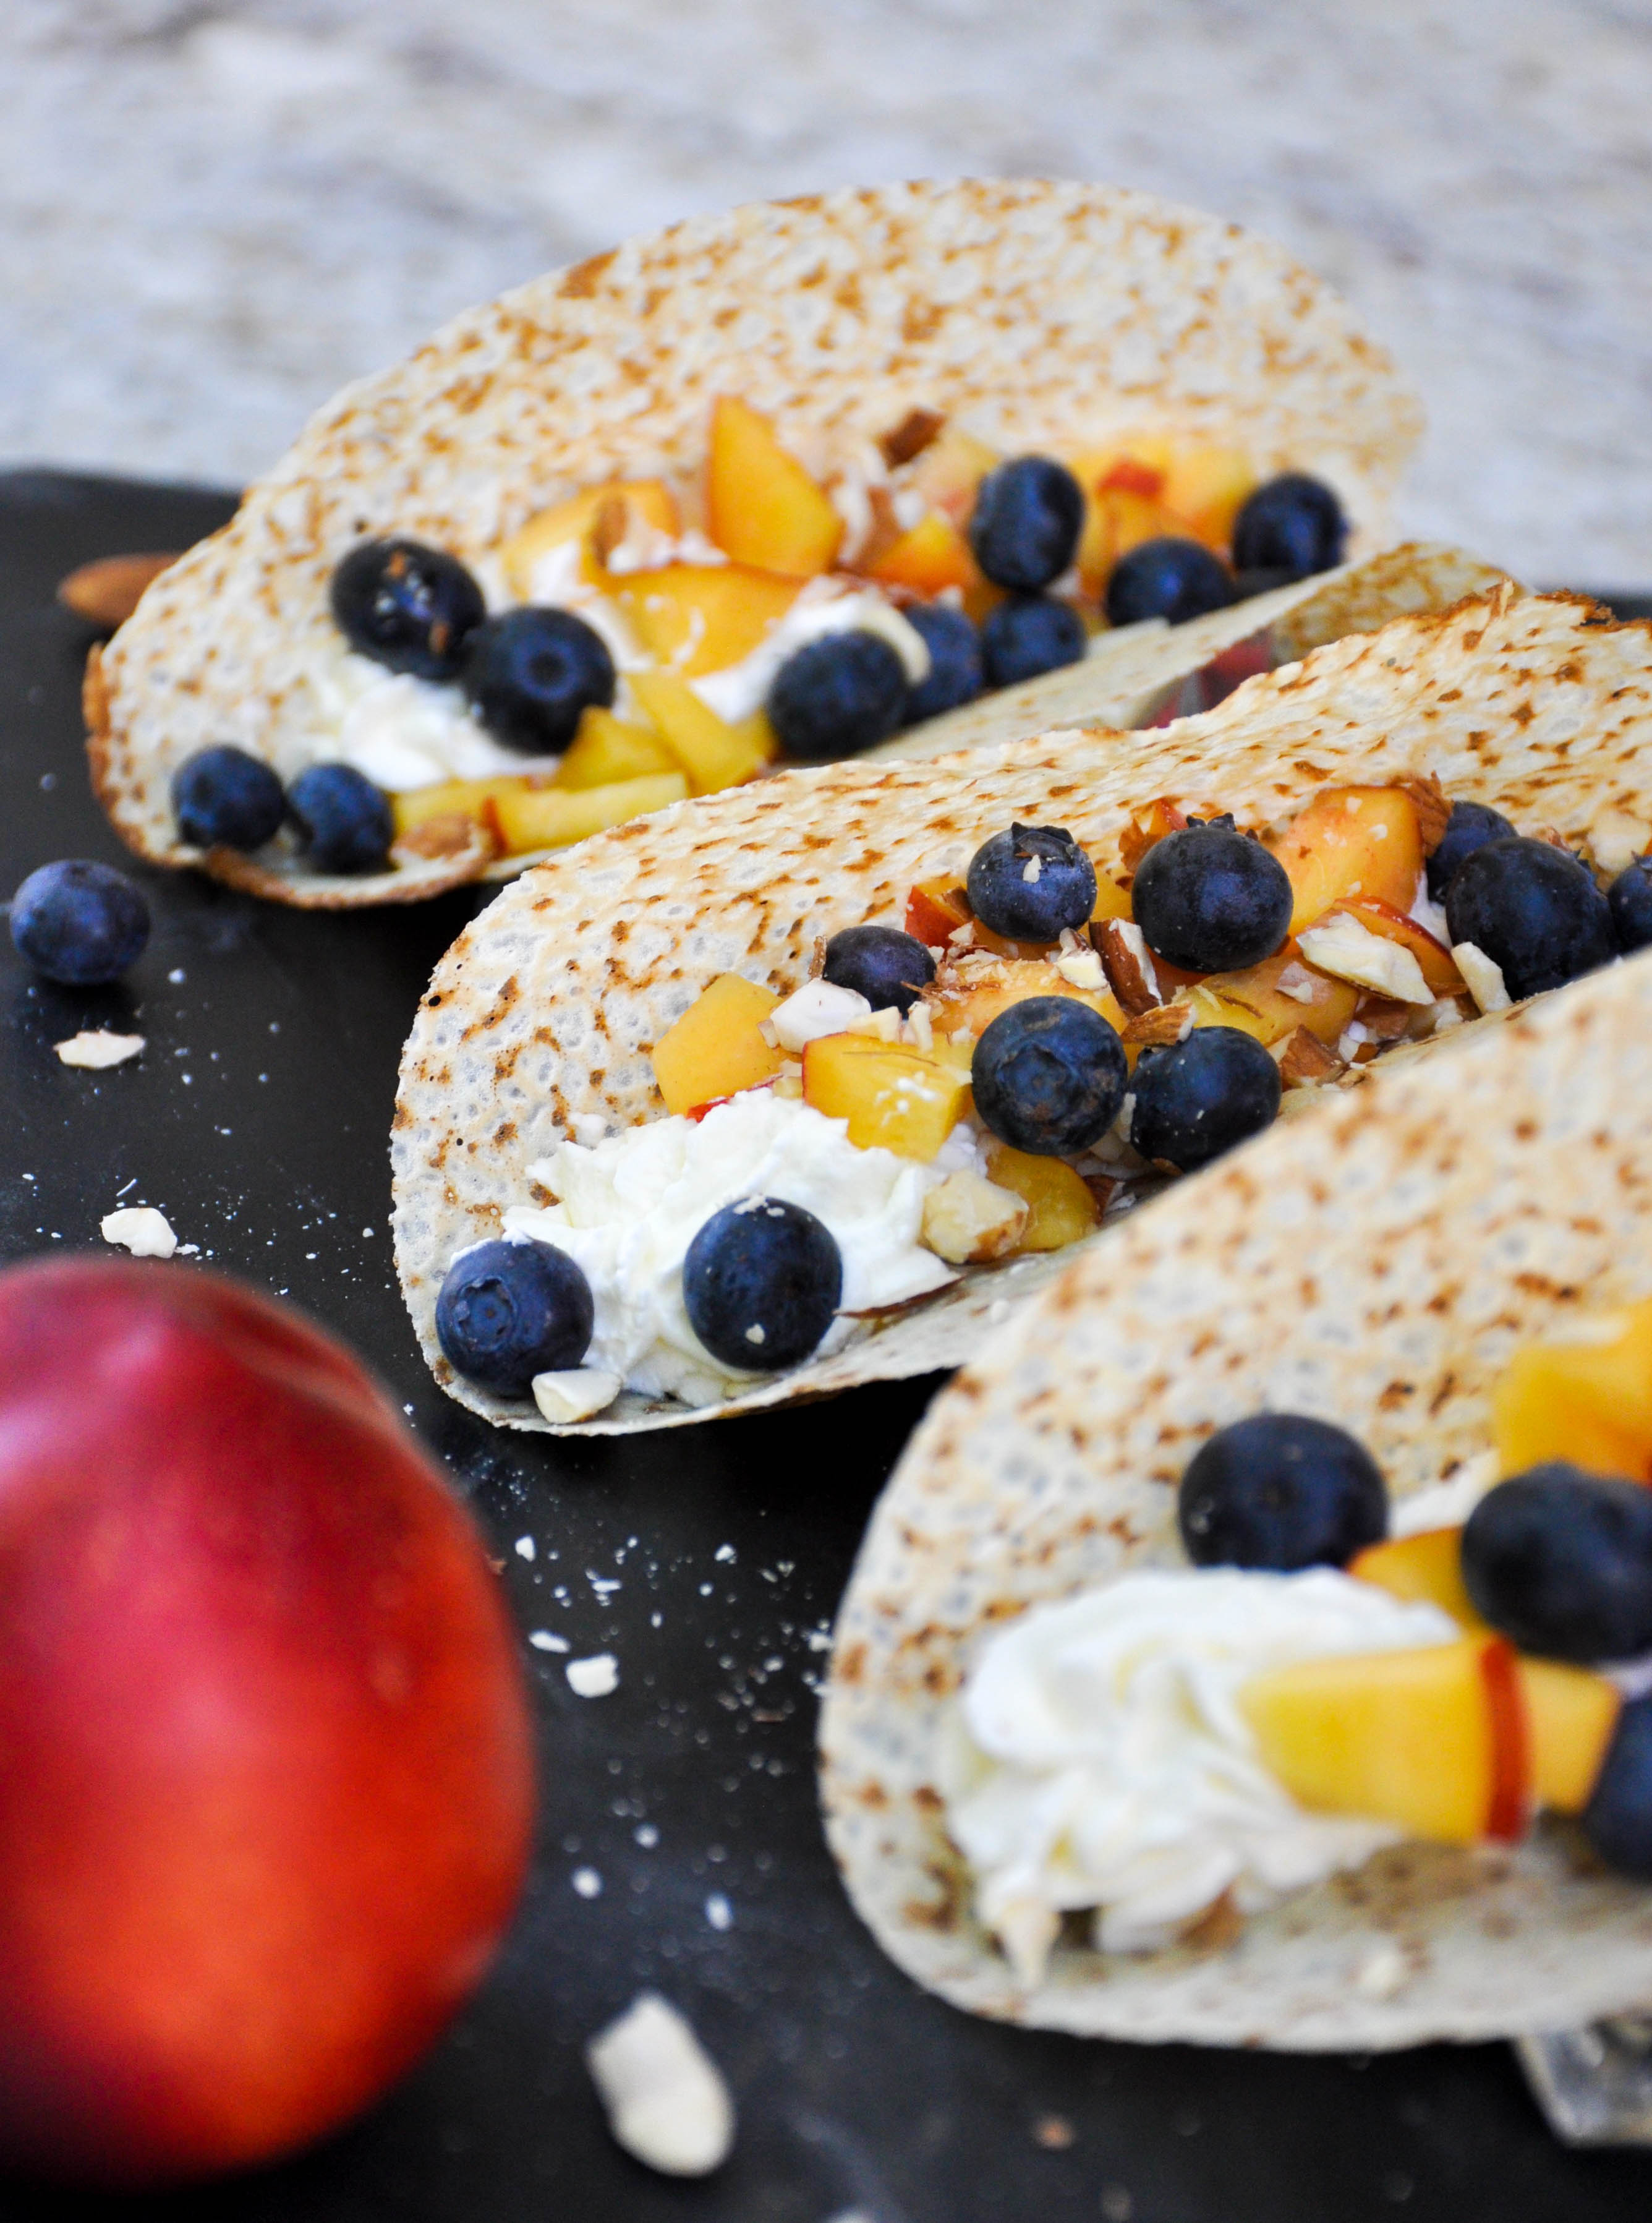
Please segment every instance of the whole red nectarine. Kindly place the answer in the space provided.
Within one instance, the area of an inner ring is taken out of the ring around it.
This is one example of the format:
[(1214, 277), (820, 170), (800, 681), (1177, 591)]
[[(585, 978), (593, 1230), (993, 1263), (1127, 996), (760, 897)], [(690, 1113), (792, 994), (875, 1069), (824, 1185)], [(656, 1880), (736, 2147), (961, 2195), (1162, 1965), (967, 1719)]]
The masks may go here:
[(315, 2138), (367, 2105), (426, 2049), (487, 1968), (515, 1905), (526, 1863), (533, 1805), (531, 1724), (516, 1642), (473, 1523), (380, 1390), (346, 1351), (289, 1310), (227, 1281), (180, 1266), (67, 1257), (0, 1275), (0, 2162), (63, 2178), (125, 2184), (172, 2181), (263, 2160)]

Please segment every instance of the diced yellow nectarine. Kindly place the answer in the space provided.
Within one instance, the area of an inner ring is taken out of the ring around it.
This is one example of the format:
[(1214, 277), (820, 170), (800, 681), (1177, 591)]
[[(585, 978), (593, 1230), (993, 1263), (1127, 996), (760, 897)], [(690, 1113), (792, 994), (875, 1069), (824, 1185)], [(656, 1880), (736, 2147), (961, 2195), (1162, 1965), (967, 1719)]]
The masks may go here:
[(1159, 496), (1166, 508), (1185, 521), (1185, 530), (1214, 549), (1225, 551), (1230, 545), (1234, 523), (1240, 507), (1258, 484), (1256, 472), (1247, 458), (1234, 450), (1194, 443), (1177, 443), (1171, 452)]
[(801, 589), (801, 582), (734, 564), (724, 565), (675, 564), (628, 575), (612, 582), (612, 591), (644, 651), (659, 665), (686, 677), (696, 677), (743, 661), (786, 614)]
[(610, 710), (593, 704), (582, 713), (575, 739), (562, 759), (555, 777), (557, 786), (572, 790), (594, 788), (653, 774), (680, 770), (677, 760), (651, 727), (620, 719)]
[(1121, 557), (1147, 540), (1165, 536), (1187, 538), (1189, 526), (1159, 500), (1117, 481), (1088, 491), (1077, 557), (1082, 593), (1099, 600), (1115, 566)]
[(682, 770), (688, 775), (694, 794), (711, 792), (749, 780), (762, 770), (767, 760), (760, 742), (749, 728), (744, 734), (725, 721), (700, 700), (686, 681), (671, 673), (636, 671), (627, 676), (631, 690)]
[(689, 790), (687, 777), (679, 771), (648, 775), (595, 787), (571, 790), (560, 787), (522, 787), (493, 796), (489, 806), (503, 853), (512, 856), (567, 845), (594, 833), (685, 799)]
[(824, 572), (831, 566), (843, 535), (843, 522), (832, 501), (801, 464), (781, 444), (769, 420), (739, 400), (725, 396), (715, 400), (712, 413), (707, 477), (707, 519), (709, 535), (735, 562), (802, 579)]
[(1091, 913), (1091, 921), (1132, 920), (1134, 914), (1130, 891), (1104, 872), (1098, 870), (1096, 899)]
[(1523, 1713), (1494, 1702), (1493, 1678), (1512, 1684), (1512, 1653), (1500, 1640), (1468, 1636), (1454, 1643), (1372, 1653), (1317, 1658), (1253, 1678), (1239, 1690), (1239, 1704), (1255, 1736), (1259, 1756), (1295, 1798), (1308, 1808), (1388, 1822), (1420, 1839), (1465, 1845), (1509, 1829), (1511, 1767), (1517, 1776), (1515, 1807), (1525, 1786)]
[(1461, 1527), (1443, 1527), (1387, 1540), (1362, 1550), (1347, 1564), (1349, 1575), (1382, 1588), (1400, 1599), (1436, 1604), (1467, 1630), (1479, 1632), (1486, 1628), (1464, 1587), (1460, 1565)]
[(1573, 1323), (1574, 1338), (1530, 1345), (1515, 1351), (1492, 1393), (1493, 1439), (1502, 1475), (1512, 1475), (1546, 1460), (1564, 1458), (1590, 1471), (1652, 1482), (1652, 1304), (1643, 1303), (1611, 1314), (1585, 1317)]
[(980, 976), (928, 993), (927, 999), (936, 1035), (951, 1035), (965, 1030), (977, 1040), (987, 1026), (1011, 1005), (1032, 997), (1052, 996), (1070, 998), (1089, 1004), (1117, 1030), (1122, 1030), (1126, 1015), (1109, 990), (1082, 988), (1065, 979), (1048, 959), (1006, 960), (982, 972)]
[(1516, 1668), (1525, 1708), (1533, 1804), (1574, 1815), (1587, 1804), (1617, 1722), (1622, 1695), (1605, 1678), (1561, 1662), (1520, 1657)]
[(962, 532), (939, 511), (931, 511), (898, 538), (869, 567), (868, 575), (883, 584), (904, 587), (927, 600), (948, 588), (968, 589), (982, 578)]
[(781, 1000), (769, 990), (730, 973), (715, 978), (653, 1047), (652, 1063), (656, 1084), (670, 1113), (686, 1113), (703, 1104), (769, 1081), (780, 1072), (785, 1054), (765, 1040), (760, 1028)]
[(1407, 912), (1415, 898), (1423, 857), (1416, 804), (1398, 788), (1347, 787), (1322, 790), (1289, 827), (1267, 844), (1290, 877), (1295, 898), (1290, 931), (1296, 935), (1332, 908), (1360, 897)]
[(504, 544), (499, 552), (504, 576), (512, 593), (524, 601), (532, 598), (534, 570), (541, 557), (572, 539), (581, 543), (581, 572), (587, 583), (600, 587), (607, 583), (602, 556), (638, 523), (675, 538), (682, 528), (677, 502), (670, 489), (659, 481), (617, 482), (587, 489), (532, 518)]
[[(1267, 1045), (1287, 1039), (1299, 1024), (1328, 1045), (1335, 1043), (1355, 1013), (1360, 991), (1352, 985), (1305, 966), (1295, 941), (1288, 941), (1281, 950), (1254, 966), (1236, 973), (1209, 976), (1202, 985), (1228, 1004), (1244, 1006), (1260, 1023), (1259, 1030), (1241, 1024), (1241, 1031), (1253, 1032)], [(1291, 992), (1278, 985), (1282, 978), (1288, 982)]]
[(923, 450), (912, 468), (912, 483), (932, 507), (939, 510), (960, 529), (967, 525), (981, 479), (1001, 461), (1000, 454), (980, 438), (950, 424)]
[(993, 1183), (1021, 1197), (1029, 1207), (1028, 1220), (1014, 1248), (1019, 1251), (1046, 1251), (1063, 1248), (1093, 1231), (1101, 1223), (1101, 1208), (1084, 1179), (1062, 1159), (1021, 1152), (999, 1143), (989, 1152), (989, 1177)]
[(437, 818), (460, 816), (484, 825), (491, 825), (490, 803), (495, 796), (528, 790), (531, 776), (517, 774), (466, 780), (455, 780), (392, 794), (390, 800), (395, 838), (401, 838), (417, 826)]
[(804, 1100), (826, 1116), (847, 1120), (849, 1140), (862, 1148), (882, 1147), (923, 1162), (933, 1159), (967, 1105), (969, 1076), (957, 1061), (939, 1051), (927, 1053), (871, 1036), (845, 1033), (817, 1038), (806, 1046), (803, 1055)]

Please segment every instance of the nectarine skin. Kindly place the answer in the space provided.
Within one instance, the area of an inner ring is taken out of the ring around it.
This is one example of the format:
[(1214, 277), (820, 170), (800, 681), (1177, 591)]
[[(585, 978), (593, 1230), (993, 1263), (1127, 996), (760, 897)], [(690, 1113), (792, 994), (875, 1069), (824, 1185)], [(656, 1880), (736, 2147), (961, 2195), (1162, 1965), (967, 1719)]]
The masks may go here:
[(169, 1265), (68, 1257), (0, 1274), (0, 2162), (60, 2179), (129, 2186), (180, 2180), (262, 2161), (317, 2138), (363, 2107), (420, 2056), (479, 1980), (505, 1931), (524, 1874), (534, 1806), (531, 1722), (514, 1635), (470, 1520), (369, 1376), (333, 1341), (273, 1301), (204, 1273)]

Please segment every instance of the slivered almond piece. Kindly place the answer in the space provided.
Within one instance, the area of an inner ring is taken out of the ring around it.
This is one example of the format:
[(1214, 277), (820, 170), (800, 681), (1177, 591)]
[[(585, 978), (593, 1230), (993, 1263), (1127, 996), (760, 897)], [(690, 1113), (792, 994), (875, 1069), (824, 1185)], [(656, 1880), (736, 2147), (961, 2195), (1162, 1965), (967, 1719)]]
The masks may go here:
[(962, 1169), (951, 1173), (925, 1197), (920, 1237), (926, 1246), (950, 1263), (978, 1263), (1001, 1256), (1014, 1250), (1027, 1224), (1030, 1209), (1023, 1199), (974, 1172)]
[(177, 551), (110, 557), (83, 565), (66, 576), (57, 587), (57, 599), (65, 607), (103, 632), (114, 632), (131, 616), (148, 584), (178, 560)]
[(1281, 1079), (1287, 1086), (1316, 1086), (1335, 1078), (1343, 1070), (1343, 1061), (1305, 1027), (1298, 1026), (1286, 1042), (1278, 1057)]
[(1416, 809), (1423, 856), (1431, 855), (1442, 841), (1452, 806), (1436, 775), (1430, 773), (1420, 778), (1402, 783), (1403, 791), (1410, 797)]
[(1128, 1017), (1121, 1038), (1126, 1044), (1146, 1046), (1168, 1046), (1184, 1041), (1193, 1030), (1194, 1016), (1190, 1004), (1171, 1002)]
[(886, 465), (892, 469), (914, 458), (934, 442), (946, 422), (942, 414), (922, 407), (911, 408), (895, 425), (878, 438), (877, 445)]
[(1127, 1014), (1138, 1015), (1159, 1006), (1161, 999), (1152, 956), (1140, 927), (1132, 922), (1115, 919), (1092, 923), (1090, 930), (1111, 990)]
[(1416, 956), (1403, 944), (1373, 934), (1346, 913), (1333, 911), (1315, 925), (1303, 929), (1297, 940), (1303, 958), (1316, 969), (1387, 997), (1417, 1004), (1430, 1004), (1434, 999)]

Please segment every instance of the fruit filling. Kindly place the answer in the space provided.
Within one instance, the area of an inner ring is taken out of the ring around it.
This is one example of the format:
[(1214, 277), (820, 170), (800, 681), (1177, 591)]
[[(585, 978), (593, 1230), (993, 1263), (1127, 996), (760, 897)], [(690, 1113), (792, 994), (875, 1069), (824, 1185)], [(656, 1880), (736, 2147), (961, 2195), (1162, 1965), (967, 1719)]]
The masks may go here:
[[(291, 837), (317, 871), (349, 873), (457, 855), (529, 856), (678, 800), (759, 777), (776, 758), (813, 762), (855, 753), (912, 725), (1081, 658), (1101, 630), (1153, 620), (1176, 624), (1340, 564), (1349, 527), (1332, 490), (1297, 472), (1263, 480), (1243, 456), (1190, 438), (1154, 435), (1065, 453), (1005, 456), (939, 413), (913, 409), (879, 441), (838, 450), (816, 438), (802, 456), (769, 418), (738, 396), (713, 401), (699, 470), (587, 488), (536, 515), (468, 564), (449, 551), (399, 536), (365, 538), (345, 553), (330, 578), (331, 632), (282, 708), (270, 764), (227, 744), (198, 752), (177, 770), (172, 801), (181, 840), (249, 851)], [(1184, 708), (1203, 708), (1272, 660), (1265, 630), (1202, 672)], [(327, 810), (305, 813), (297, 788), (325, 774)]]
[[(960, 1270), (1074, 1243), (1174, 1175), (1194, 1171), (1271, 1124), (1286, 1092), (1333, 1081), (1395, 1043), (1422, 1039), (1509, 1000), (1503, 967), (1522, 979), (1534, 931), (1526, 852), (1558, 860), (1607, 910), (1588, 867), (1548, 841), (1496, 832), (1488, 814), (1423, 779), (1385, 788), (1327, 788), (1265, 838), (1159, 798), (1124, 828), (1115, 855), (1091, 857), (1065, 828), (1012, 823), (984, 839), (963, 871), (921, 878), (908, 893), (901, 924), (851, 925), (824, 943), (818, 973), (797, 987), (718, 976), (651, 1046), (664, 1119), (558, 1149), (527, 1170), (537, 1202), (506, 1208), (507, 1242), (482, 1246), (504, 1276), (512, 1243), (560, 1249), (590, 1284), (583, 1344), (527, 1302), (505, 1377), (437, 1311), (447, 1362), (495, 1394), (536, 1401), (558, 1422), (591, 1417), (625, 1389), (704, 1404), (842, 1342), (857, 1317), (872, 1319), (945, 1286)], [(1611, 1466), (1652, 1473), (1652, 1433), (1631, 1457), (1612, 1389), (1652, 1373), (1652, 1326), (1634, 1315), (1624, 1350), (1598, 1341), (1573, 1361), (1523, 1357), (1502, 1399), (1531, 1439), (1549, 1369), (1599, 1380), (1596, 1431)], [(706, 1329), (683, 1292), (697, 1231), (744, 1200), (764, 1212), (719, 1240), (744, 1244), (738, 1335)], [(1460, 941), (1454, 925), (1460, 876), (1500, 857), (1510, 881), (1504, 907), (1475, 911), (1479, 947)], [(1573, 902), (1542, 962), (1563, 978), (1599, 958), (1565, 939)], [(823, 1239), (804, 1239), (786, 1215), (795, 1206), (816, 1216)], [(1380, 1524), (1335, 1555), (1340, 1564), (1383, 1534)], [(448, 1277), (462, 1288), (476, 1254), (465, 1252)], [(1454, 876), (1434, 871), (1448, 845), (1459, 858)]]
[[(1462, 1848), (1521, 1842), (1545, 1814), (1573, 1818), (1598, 1858), (1625, 1875), (1652, 1881), (1652, 1490), (1645, 1480), (1652, 1408), (1652, 1306), (1574, 1321), (1563, 1338), (1517, 1351), (1493, 1395), (1504, 1479), (1484, 1491), (1461, 1526), (1390, 1527), (1388, 1491), (1370, 1452), (1339, 1426), (1316, 1417), (1271, 1411), (1218, 1428), (1186, 1465), (1176, 1509), (1188, 1567), (1128, 1572), (1107, 1587), (1034, 1607), (985, 1641), (947, 1718), (941, 1777), (951, 1836), (973, 1871), (976, 1909), (1024, 1983), (1040, 1981), (1065, 1915), (1084, 1913), (1099, 1949), (1146, 1951), (1178, 1943), (1214, 1919), (1253, 1915), (1402, 1839)], [(1569, 1430), (1586, 1453), (1629, 1445), (1634, 1480), (1548, 1455)], [(1510, 1461), (1535, 1446), (1539, 1462), (1510, 1473)]]

